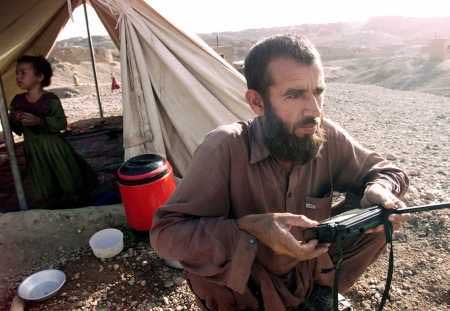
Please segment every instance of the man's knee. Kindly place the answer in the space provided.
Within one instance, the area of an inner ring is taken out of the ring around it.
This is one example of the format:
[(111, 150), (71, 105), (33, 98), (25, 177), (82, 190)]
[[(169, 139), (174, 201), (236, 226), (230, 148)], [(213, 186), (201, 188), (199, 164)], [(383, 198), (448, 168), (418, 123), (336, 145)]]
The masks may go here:
[(223, 285), (217, 284), (202, 277), (187, 273), (186, 277), (189, 285), (196, 297), (198, 305), (204, 310), (224, 311), (227, 310), (243, 310), (248, 309), (253, 310), (257, 310), (258, 306), (256, 301), (252, 301), (252, 295), (248, 292), (242, 295), (234, 291)]

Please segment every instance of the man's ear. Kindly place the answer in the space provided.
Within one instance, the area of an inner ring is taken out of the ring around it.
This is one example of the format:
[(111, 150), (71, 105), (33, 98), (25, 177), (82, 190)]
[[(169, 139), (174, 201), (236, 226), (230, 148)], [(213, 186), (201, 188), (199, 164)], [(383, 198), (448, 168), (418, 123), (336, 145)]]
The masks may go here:
[(248, 89), (245, 95), (246, 100), (255, 114), (258, 116), (263, 116), (264, 114), (264, 102), (261, 95), (255, 90), (249, 89)]

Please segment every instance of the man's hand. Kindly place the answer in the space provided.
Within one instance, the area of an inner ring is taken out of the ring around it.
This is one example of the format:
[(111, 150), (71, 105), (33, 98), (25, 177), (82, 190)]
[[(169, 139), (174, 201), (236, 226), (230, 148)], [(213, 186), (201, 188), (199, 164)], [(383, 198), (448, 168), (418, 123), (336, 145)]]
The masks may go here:
[(318, 245), (318, 240), (312, 240), (307, 243), (298, 240), (290, 233), (291, 227), (297, 227), (308, 228), (317, 226), (318, 222), (310, 219), (305, 216), (288, 213), (268, 213), (266, 214), (260, 214), (248, 215), (238, 219), (238, 225), (240, 229), (245, 231), (256, 237), (260, 241), (272, 249), (276, 253), (282, 255), (287, 255), (296, 258), (301, 261), (303, 261), (315, 258), (327, 252), (329, 245)]
[[(374, 183), (366, 187), (363, 197), (361, 201), (361, 207), (364, 208), (375, 205), (380, 205), (387, 209), (393, 209), (406, 207), (405, 203), (396, 197), (392, 192), (388, 190), (384, 187), (379, 184)], [(403, 222), (410, 218), (410, 214), (395, 215), (393, 214), (389, 216), (389, 220), (392, 224), (394, 230), (398, 230)], [(367, 233), (376, 233), (384, 231), (384, 226), (380, 225), (375, 228), (370, 229), (365, 232)]]
[(30, 113), (25, 113), (24, 111), (21, 116), (21, 121), (22, 125), (27, 126), (32, 126), (39, 125), (42, 123), (42, 119)]

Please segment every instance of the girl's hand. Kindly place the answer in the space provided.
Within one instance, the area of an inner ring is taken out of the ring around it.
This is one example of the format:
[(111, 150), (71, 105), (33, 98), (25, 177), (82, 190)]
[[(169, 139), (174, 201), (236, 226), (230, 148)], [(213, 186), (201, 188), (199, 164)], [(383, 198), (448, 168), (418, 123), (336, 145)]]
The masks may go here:
[(12, 113), (12, 119), (17, 122), (21, 122), (23, 113), (22, 111), (15, 111), (17, 112)]
[(22, 113), (21, 121), (22, 125), (27, 126), (33, 126), (42, 124), (42, 119), (30, 113), (24, 113), (26, 112)]

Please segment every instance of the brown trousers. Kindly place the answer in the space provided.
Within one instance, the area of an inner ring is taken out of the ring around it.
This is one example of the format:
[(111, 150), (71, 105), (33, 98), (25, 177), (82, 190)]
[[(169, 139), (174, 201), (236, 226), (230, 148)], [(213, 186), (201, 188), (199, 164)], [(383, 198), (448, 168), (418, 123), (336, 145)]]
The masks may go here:
[[(276, 300), (282, 303), (270, 303), (270, 311), (295, 310), (301, 310), (301, 303), (293, 309), (292, 302), (285, 303), (280, 297), (285, 295), (273, 292), (272, 297), (261, 297), (261, 292), (254, 282), (250, 281), (248, 285), (249, 290), (244, 294), (240, 294), (230, 289), (225, 286), (210, 282), (205, 278), (195, 275), (187, 273), (186, 276), (191, 289), (196, 296), (198, 305), (204, 310), (216, 310), (220, 311), (243, 310), (269, 310), (267, 302)], [(345, 243), (343, 249), (343, 259), (339, 282), (339, 288), (340, 292), (346, 292), (385, 249), (385, 242), (384, 233), (378, 233), (376, 234), (366, 234), (352, 241)], [(317, 259), (317, 264), (320, 272), (321, 268), (327, 269), (334, 266), (335, 249), (331, 245), (329, 254), (322, 256)], [(323, 273), (316, 273), (312, 283), (332, 287), (334, 278), (334, 270)], [(311, 274), (298, 276), (302, 278), (311, 278)], [(309, 294), (312, 288), (303, 290)], [(301, 302), (307, 297), (298, 297)], [(301, 269), (294, 269), (293, 273), (303, 270)], [(260, 279), (257, 283), (262, 284)], [(298, 265), (302, 265), (301, 261)]]

